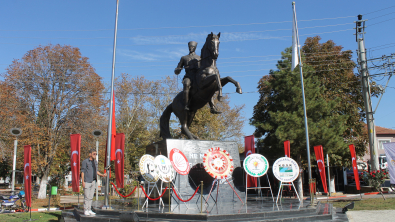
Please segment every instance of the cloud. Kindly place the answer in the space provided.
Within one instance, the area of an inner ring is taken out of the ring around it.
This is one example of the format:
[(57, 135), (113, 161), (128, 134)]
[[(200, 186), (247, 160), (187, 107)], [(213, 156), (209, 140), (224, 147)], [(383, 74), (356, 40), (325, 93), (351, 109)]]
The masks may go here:
[(131, 38), (130, 39), (134, 44), (141, 45), (182, 45), (186, 44), (190, 41), (203, 42), (205, 41), (205, 36), (209, 33), (205, 33), (201, 32), (203, 33), (191, 33), (184, 35), (178, 35), (158, 36), (139, 36)]
[(134, 51), (136, 50), (121, 49), (117, 49), (117, 54), (121, 56), (127, 57), (133, 60), (154, 61), (160, 59), (160, 55), (155, 53), (144, 52)]
[[(210, 32), (204, 31), (197, 33), (189, 33), (185, 35), (178, 35), (156, 36), (140, 36), (129, 38), (134, 44), (139, 45), (183, 45), (190, 41), (195, 41), (202, 45), (205, 43), (206, 37)], [(221, 33), (221, 42), (243, 41), (265, 39), (287, 39), (292, 36), (272, 36), (266, 33), (263, 33), (259, 31), (255, 31), (251, 32), (227, 32)]]
[(144, 52), (134, 50), (122, 49), (117, 49), (117, 53), (120, 57), (121, 56), (125, 57), (130, 60), (146, 61), (150, 61), (171, 60), (176, 60), (180, 59), (184, 55), (188, 54), (188, 49), (186, 44), (185, 47), (177, 47), (173, 49), (157, 49), (150, 51), (142, 51)]

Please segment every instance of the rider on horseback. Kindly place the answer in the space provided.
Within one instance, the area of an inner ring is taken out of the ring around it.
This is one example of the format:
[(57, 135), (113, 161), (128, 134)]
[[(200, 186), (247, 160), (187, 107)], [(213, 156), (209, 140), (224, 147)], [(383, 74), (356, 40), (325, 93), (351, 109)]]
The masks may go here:
[[(183, 84), (183, 93), (185, 105), (185, 110), (189, 110), (189, 92), (191, 87), (192, 81), (196, 79), (194, 77), (199, 69), (200, 56), (196, 55), (195, 52), (197, 44), (198, 43), (194, 41), (190, 41), (188, 44), (189, 50), (189, 54), (182, 57), (181, 58), (179, 63), (174, 72), (176, 75), (180, 74), (180, 73), (184, 66), (186, 73), (184, 77), (182, 82)], [(217, 111), (216, 107), (214, 106), (213, 99), (209, 102), (210, 108), (210, 112), (214, 114), (218, 114), (222, 112)]]

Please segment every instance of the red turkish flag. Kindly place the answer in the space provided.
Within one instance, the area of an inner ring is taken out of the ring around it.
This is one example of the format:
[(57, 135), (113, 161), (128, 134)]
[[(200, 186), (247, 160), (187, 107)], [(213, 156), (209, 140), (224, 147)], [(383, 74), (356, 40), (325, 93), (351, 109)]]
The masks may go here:
[[(115, 146), (116, 128), (115, 111), (115, 92), (113, 95), (112, 117), (112, 121), (111, 138), (111, 146), (110, 157), (110, 161), (112, 161), (116, 159), (115, 156)], [(104, 168), (106, 168), (107, 164), (107, 150), (108, 142), (107, 140), (106, 146), (105, 157)], [(109, 177), (111, 177), (111, 169), (109, 169)], [(103, 171), (106, 173), (106, 170)]]
[(112, 123), (111, 140), (111, 156), (110, 160), (112, 161), (116, 159), (115, 156), (115, 145), (116, 129), (115, 112), (115, 94), (113, 94), (113, 98), (112, 115)]
[(288, 140), (286, 141), (284, 141), (284, 145), (285, 157), (289, 157), (290, 159), (290, 141)]
[(80, 157), (81, 139), (81, 135), (79, 134), (71, 134), (70, 137), (70, 143), (71, 149), (70, 162), (72, 174), (72, 188), (73, 192), (79, 192), (80, 190), (79, 183), (80, 185)]
[(115, 164), (115, 169), (116, 183), (118, 188), (124, 188), (124, 151), (125, 139), (125, 135), (122, 133), (118, 133), (117, 135), (116, 133), (115, 144), (115, 149), (116, 147), (115, 154), (116, 158), (115, 161), (114, 166)]
[[(245, 139), (245, 157), (246, 157), (251, 154), (255, 153), (255, 149), (254, 144), (255, 146), (254, 137), (253, 135), (250, 136), (246, 136)], [(257, 179), (258, 178), (247, 175), (247, 187), (257, 187)]]
[(325, 167), (324, 162), (324, 158), (323, 149), (322, 145), (317, 145), (319, 146), (314, 146), (315, 153), (317, 161), (317, 165), (319, 169), (320, 174), (323, 187), (325, 193), (328, 193), (326, 177)]
[(351, 144), (350, 146), (349, 144), (350, 153), (351, 151), (352, 163), (353, 169), (356, 185), (357, 190), (360, 190), (360, 184), (358, 170), (357, 166), (356, 157), (355, 148), (353, 144)]
[(31, 165), (31, 146), (29, 145), (25, 145), (24, 148), (24, 166), (25, 192), (25, 197), (26, 205), (27, 207), (31, 207)]

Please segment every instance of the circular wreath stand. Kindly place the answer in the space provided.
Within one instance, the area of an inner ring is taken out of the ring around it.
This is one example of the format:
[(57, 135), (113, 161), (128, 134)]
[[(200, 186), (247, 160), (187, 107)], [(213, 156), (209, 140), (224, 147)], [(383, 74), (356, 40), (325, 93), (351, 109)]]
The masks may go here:
[[(215, 178), (212, 185), (208, 196), (210, 197), (213, 188), (215, 183), (217, 183), (217, 196), (216, 201), (218, 197), (219, 187), (219, 179), (225, 179), (234, 192), (242, 203), (244, 205), (243, 201), (241, 199), (228, 180), (229, 174), (233, 172), (234, 168), (233, 159), (227, 151), (219, 147), (211, 148), (204, 154), (203, 161), (204, 169), (211, 177)], [(207, 202), (209, 198), (207, 198), (206, 201)]]
[[(300, 198), (294, 185), (293, 181), (298, 177), (299, 173), (299, 167), (296, 161), (291, 158), (287, 157), (284, 157), (277, 159), (274, 163), (272, 168), (274, 176), (280, 181), (280, 185), (276, 201), (277, 204), (279, 197), (281, 202), (283, 186), (284, 187), (285, 186), (293, 187), (299, 201), (300, 202), (301, 202)], [(280, 165), (285, 166), (283, 165), (288, 165), (288, 166), (293, 168), (291, 172), (294, 172), (291, 177), (281, 177), (283, 176), (279, 173), (280, 171)]]
[[(182, 151), (176, 148), (172, 148), (169, 154), (169, 159), (172, 165), (174, 170), (177, 172), (176, 179), (178, 175), (178, 188), (172, 180), (171, 182), (173, 186), (172, 189), (176, 197), (182, 202), (183, 202), (187, 209), (189, 209), (186, 203), (185, 205), (185, 202), (189, 202), (192, 198), (190, 198), (186, 201), (181, 198), (183, 198), (180, 193), (181, 188), (180, 185), (180, 176), (183, 175), (189, 175), (190, 168), (188, 159)], [(195, 191), (195, 193), (193, 196), (197, 193)], [(179, 204), (177, 201), (176, 199), (177, 204)], [(177, 194), (178, 191), (178, 196)]]
[[(161, 197), (162, 195), (159, 190), (159, 189), (156, 184), (157, 180), (159, 179), (159, 175), (154, 172), (156, 171), (148, 168), (149, 163), (151, 163), (151, 167), (154, 167), (154, 157), (148, 154), (144, 154), (140, 159), (139, 164), (140, 171), (145, 181), (148, 182), (148, 186), (147, 191), (148, 191), (148, 195), (149, 197), (156, 187), (159, 196)], [(142, 206), (141, 210), (142, 208), (143, 210), (144, 206), (148, 209), (148, 198), (146, 198), (146, 200)], [(161, 198), (159, 198), (163, 205), (164, 207), (164, 204)], [(149, 172), (148, 174), (147, 172), (147, 168)]]
[[(243, 163), (243, 167), (246, 173), (246, 182), (245, 186), (246, 188), (246, 192), (245, 203), (247, 203), (247, 190), (250, 189), (260, 189), (260, 194), (262, 198), (262, 189), (270, 189), (272, 200), (274, 203), (274, 199), (273, 192), (271, 186), (271, 184), (267, 173), (269, 166), (269, 164), (267, 160), (264, 156), (260, 154), (255, 153), (249, 155), (244, 159)], [(252, 177), (258, 178), (266, 175), (269, 187), (261, 187), (258, 179), (258, 187), (249, 187), (247, 186), (248, 182), (248, 175)], [(264, 165), (264, 167), (261, 172), (255, 173), (254, 173), (250, 171), (248, 166), (250, 165), (251, 162), (254, 166), (257, 165)], [(262, 161), (264, 161), (259, 164), (260, 161), (253, 161), (257, 159)]]

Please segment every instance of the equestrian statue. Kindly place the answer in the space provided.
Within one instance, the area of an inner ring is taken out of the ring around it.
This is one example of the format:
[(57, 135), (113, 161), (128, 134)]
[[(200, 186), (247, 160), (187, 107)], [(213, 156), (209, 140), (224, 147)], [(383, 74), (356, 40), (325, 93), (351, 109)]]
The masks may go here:
[(211, 113), (216, 114), (220, 113), (215, 106), (213, 100), (214, 95), (218, 90), (218, 101), (221, 101), (222, 95), (222, 86), (224, 86), (231, 81), (236, 87), (236, 92), (241, 94), (242, 90), (239, 83), (230, 77), (220, 78), (220, 74), (216, 66), (216, 61), (219, 54), (219, 43), (220, 33), (216, 35), (212, 33), (207, 36), (206, 41), (201, 50), (201, 57), (195, 54), (197, 43), (193, 41), (188, 43), (189, 50), (189, 54), (182, 57), (177, 67), (174, 72), (178, 75), (184, 67), (186, 73), (183, 79), (183, 92), (178, 93), (171, 104), (168, 105), (164, 111), (160, 119), (160, 136), (164, 139), (171, 138), (169, 123), (171, 113), (174, 113), (178, 118), (181, 124), (181, 132), (190, 139), (200, 139), (189, 131), (189, 128), (197, 111), (209, 103)]

